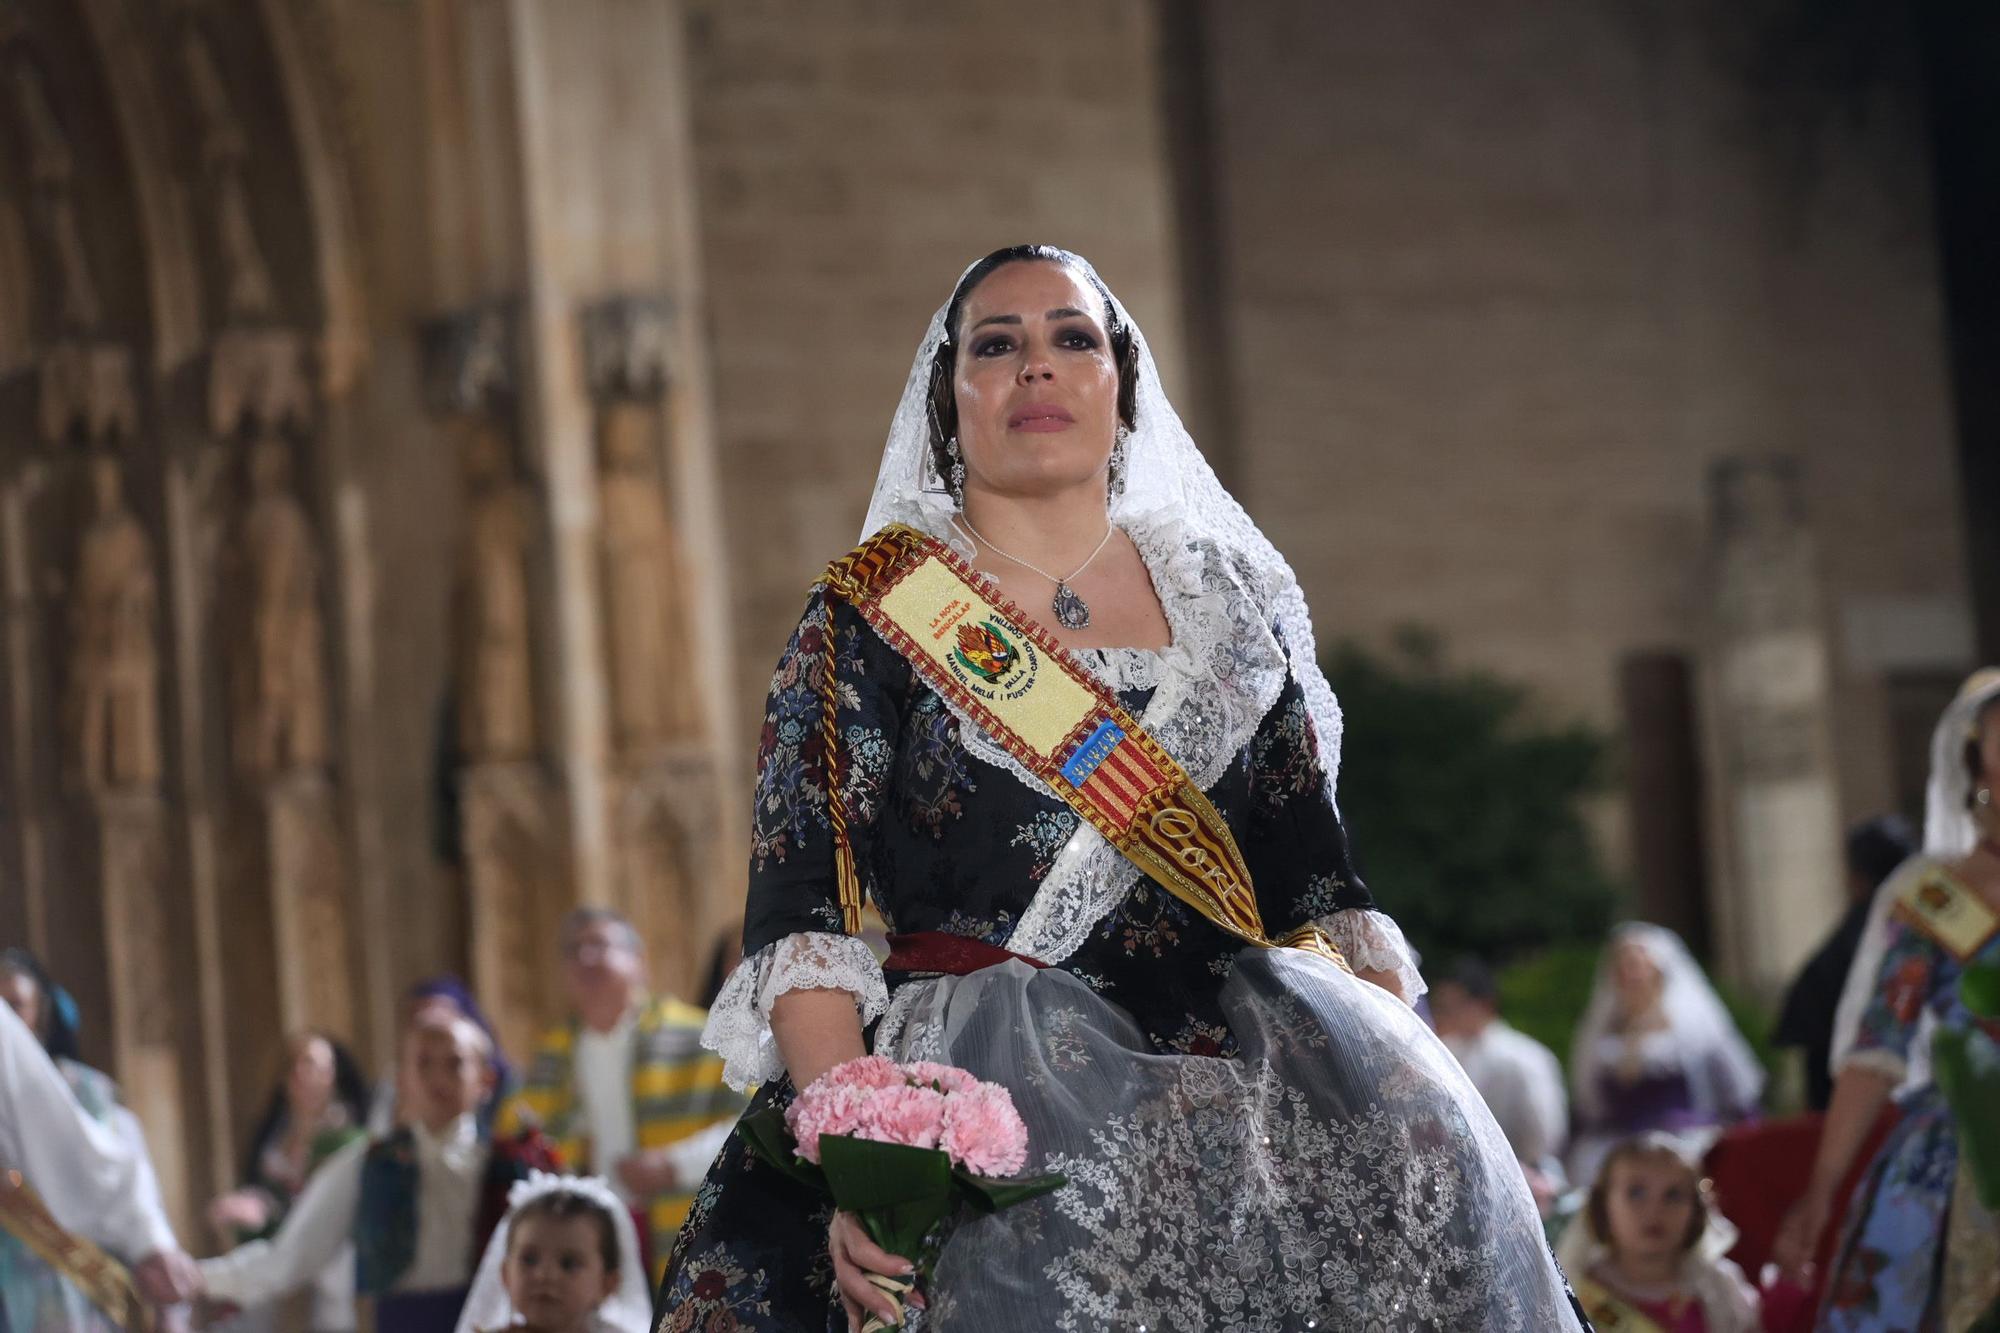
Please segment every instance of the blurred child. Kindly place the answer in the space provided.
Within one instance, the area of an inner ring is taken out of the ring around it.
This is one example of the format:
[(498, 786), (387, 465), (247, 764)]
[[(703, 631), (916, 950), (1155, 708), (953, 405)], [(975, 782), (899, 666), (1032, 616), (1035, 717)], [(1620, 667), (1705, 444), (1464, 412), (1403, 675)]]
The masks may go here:
[(1735, 1239), (1734, 1228), (1712, 1210), (1698, 1172), (1666, 1134), (1648, 1134), (1620, 1142), (1610, 1150), (1590, 1191), (1583, 1217), (1566, 1231), (1559, 1253), (1584, 1308), (1597, 1327), (1629, 1333), (1754, 1333), (1759, 1326), (1758, 1296), (1737, 1266), (1723, 1257)]
[(385, 1136), (358, 1140), (337, 1151), (319, 1167), (271, 1239), (253, 1241), (199, 1265), (210, 1303), (248, 1308), (273, 1302), (311, 1283), (351, 1241), (355, 1255), (354, 1290), (373, 1301), (375, 1333), (430, 1333), (449, 1325), (463, 1307), (470, 1265), (506, 1209), (511, 1187), (537, 1168), (553, 1167), (557, 1160), (547, 1144), (534, 1134), (496, 1141), (477, 1118), (493, 1084), (491, 1039), (472, 1020), (453, 1014), (435, 1013), (418, 1017), (405, 1038), (399, 1082), (410, 1119)]
[(644, 1270), (631, 1214), (602, 1179), (554, 1176), (538, 1172), (509, 1192), (509, 1213), (491, 1240), (457, 1328), (457, 1333), (500, 1333), (517, 1329), (533, 1333), (647, 1333), (651, 1312)]

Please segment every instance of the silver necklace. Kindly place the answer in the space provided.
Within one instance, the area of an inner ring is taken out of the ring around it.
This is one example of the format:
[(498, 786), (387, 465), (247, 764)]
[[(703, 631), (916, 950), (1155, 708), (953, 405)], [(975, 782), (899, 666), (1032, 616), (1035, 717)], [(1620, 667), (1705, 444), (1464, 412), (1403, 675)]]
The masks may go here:
[(1108, 522), (1105, 536), (1087, 559), (1066, 577), (1058, 577), (1025, 560), (1002, 549), (987, 539), (963, 515), (954, 515), (952, 521), (963, 526), (972, 537), (998, 555), (1053, 582), (1056, 587), (1050, 604), (1056, 621), (1067, 630), (1079, 630), (1089, 626), (1091, 618), (1089, 606), (1071, 587), (1071, 583), (1085, 571), (1107, 545), (1116, 528)]

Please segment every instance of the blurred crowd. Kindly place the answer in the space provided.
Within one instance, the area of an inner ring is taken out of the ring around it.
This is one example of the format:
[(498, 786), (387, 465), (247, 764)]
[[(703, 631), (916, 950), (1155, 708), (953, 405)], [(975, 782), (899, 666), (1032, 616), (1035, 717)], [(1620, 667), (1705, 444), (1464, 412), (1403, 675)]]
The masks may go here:
[[(1427, 1014), (1509, 1141), (1567, 1273), (1599, 1328), (1693, 1332), (1987, 1328), (2000, 1316), (2000, 1230), (1994, 1226), (2000, 991), (2000, 836), (1988, 774), (2000, 773), (2000, 671), (1974, 676), (1939, 725), (1929, 813), (1921, 836), (1897, 816), (1870, 820), (1847, 837), (1849, 907), (1786, 994), (1770, 1042), (1804, 1052), (1807, 1110), (1769, 1115), (1764, 1067), (1688, 947), (1664, 927), (1631, 921), (1610, 932), (1565, 1062), (1506, 1021), (1505, 997), (1488, 962), (1461, 957), (1433, 970)], [(340, 1333), (365, 1318), (380, 1332), (514, 1326), (555, 1331), (646, 1327), (649, 1292), (710, 1165), (745, 1104), (701, 1040), (704, 1009), (651, 991), (640, 936), (614, 911), (584, 908), (565, 919), (558, 945), (570, 1012), (515, 1066), (467, 986), (447, 975), (416, 984), (403, 998), (397, 1063), (371, 1082), (337, 1033), (302, 1032), (291, 1041), (242, 1152), (236, 1186), (208, 1203), (197, 1262), (167, 1224), (143, 1135), (110, 1078), (80, 1061), (81, 1014), (60, 982), (20, 948), (0, 955), (0, 1160), (26, 1166), (0, 1182), (0, 1330), (107, 1329), (187, 1324), (247, 1332), (284, 1327)], [(723, 948), (709, 971), (709, 1002), (735, 959)]]
[(1435, 974), (1428, 1002), (1433, 1026), (1484, 1098), (1520, 1162), (1566, 1270), (1598, 1328), (1714, 1333), (1882, 1333), (2000, 1329), (2000, 825), (1992, 787), (2000, 772), (2000, 670), (1972, 676), (1937, 726), (1923, 833), (1897, 815), (1861, 823), (1846, 837), (1847, 909), (1787, 989), (1769, 1042), (1804, 1054), (1805, 1113), (1769, 1114), (1765, 1070), (1696, 959), (1673, 932), (1639, 921), (1617, 926), (1601, 952), (1592, 992), (1572, 1038), (1566, 1075), (1554, 1052), (1506, 1023), (1500, 987), (1483, 961), (1462, 958)]
[[(599, 1257), (604, 1283), (575, 1293), (574, 1309), (551, 1317), (550, 1330), (646, 1326), (650, 1287), (709, 1165), (745, 1103), (721, 1082), (721, 1061), (700, 1047), (703, 1009), (650, 991), (642, 943), (628, 920), (606, 909), (579, 909), (566, 919), (558, 942), (570, 1011), (517, 1069), (502, 1049), (474, 994), (455, 976), (425, 979), (402, 996), (397, 1064), (372, 1083), (337, 1033), (303, 1031), (289, 1042), (268, 1099), (243, 1148), (236, 1186), (206, 1206), (208, 1260), (190, 1260), (165, 1218), (144, 1138), (109, 1077), (79, 1060), (80, 1012), (68, 992), (24, 949), (0, 953), (1, 1122), (0, 1159), (29, 1167), (0, 1194), (0, 1329), (30, 1332), (134, 1328), (142, 1318), (247, 1333), (288, 1328), (340, 1333), (366, 1322), (380, 1333), (470, 1327), (474, 1270), (523, 1201), (550, 1193), (544, 1177), (599, 1174), (603, 1182), (537, 1205), (540, 1213), (582, 1210), (574, 1239)], [(499, 1324), (520, 1322), (495, 1263)], [(35, 1232), (64, 1244), (54, 1256), (23, 1236)], [(622, 1231), (634, 1242), (629, 1258), (613, 1243)], [(712, 970), (720, 978), (731, 950), (723, 947)]]

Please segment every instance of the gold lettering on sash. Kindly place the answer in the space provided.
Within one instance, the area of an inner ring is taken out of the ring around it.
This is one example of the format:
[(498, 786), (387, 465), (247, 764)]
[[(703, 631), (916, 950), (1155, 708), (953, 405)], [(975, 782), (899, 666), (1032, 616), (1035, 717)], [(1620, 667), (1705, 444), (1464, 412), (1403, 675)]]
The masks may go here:
[(1207, 849), (1191, 841), (1199, 826), (1193, 815), (1180, 809), (1169, 807), (1155, 812), (1150, 819), (1151, 829), (1172, 844), (1175, 857), (1183, 866), (1199, 875), (1211, 885), (1219, 885), (1226, 894), (1233, 881), (1229, 871), (1217, 861)]

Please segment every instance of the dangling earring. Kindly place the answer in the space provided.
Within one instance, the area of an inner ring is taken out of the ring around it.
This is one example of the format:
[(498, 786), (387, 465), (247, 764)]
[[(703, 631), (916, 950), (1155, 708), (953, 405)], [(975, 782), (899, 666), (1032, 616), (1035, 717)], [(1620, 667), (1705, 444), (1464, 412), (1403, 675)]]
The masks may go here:
[(1130, 429), (1121, 423), (1117, 428), (1107, 470), (1108, 492), (1111, 499), (1116, 499), (1122, 496), (1125, 487), (1128, 446), (1131, 434)]
[(957, 436), (946, 437), (945, 454), (948, 461), (945, 474), (943, 479), (955, 505), (963, 509), (963, 490), (966, 474)]

